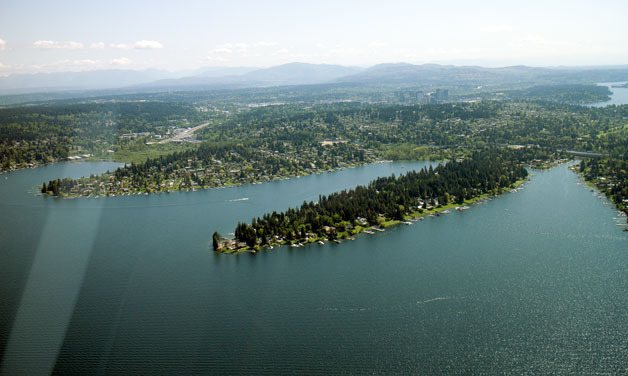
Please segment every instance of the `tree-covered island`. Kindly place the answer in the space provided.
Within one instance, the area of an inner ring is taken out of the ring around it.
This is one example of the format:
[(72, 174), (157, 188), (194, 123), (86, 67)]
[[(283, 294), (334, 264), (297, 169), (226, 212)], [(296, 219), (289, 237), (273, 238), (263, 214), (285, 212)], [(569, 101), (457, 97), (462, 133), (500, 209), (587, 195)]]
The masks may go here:
[(380, 231), (385, 227), (403, 222), (408, 224), (424, 215), (437, 213), (456, 208), (460, 211), (473, 201), (489, 195), (496, 195), (512, 188), (528, 176), (527, 171), (515, 156), (515, 152), (488, 150), (474, 153), (468, 158), (410, 172), (404, 175), (379, 178), (366, 185), (320, 197), (317, 202), (305, 202), (298, 208), (279, 213), (273, 212), (254, 219), (250, 224), (239, 223), (234, 231), (235, 239), (225, 239), (215, 232), (213, 236), (213, 247), (216, 252), (256, 251), (263, 248), (286, 244), (300, 246), (306, 243), (329, 241), (338, 241), (361, 232)]

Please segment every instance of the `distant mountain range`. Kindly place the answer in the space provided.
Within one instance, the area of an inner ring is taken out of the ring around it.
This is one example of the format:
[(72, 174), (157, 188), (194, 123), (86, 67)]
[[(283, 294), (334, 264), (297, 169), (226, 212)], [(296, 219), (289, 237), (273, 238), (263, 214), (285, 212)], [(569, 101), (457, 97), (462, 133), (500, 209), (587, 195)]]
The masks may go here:
[(94, 71), (68, 72), (24, 74), (17, 74), (4, 77), (0, 77), (0, 94), (17, 94), (37, 92), (53, 92), (73, 90), (108, 89), (129, 86), (165, 78), (173, 74), (164, 71), (156, 70), (145, 70), (141, 71), (131, 70), (96, 70)]
[(432, 86), (518, 84), (584, 83), (628, 80), (628, 66), (607, 67), (555, 68), (544, 68), (521, 66), (514, 66), (499, 68), (488, 68), (476, 66), (461, 66), (430, 64), (416, 65), (405, 63), (375, 65), (367, 69), (327, 64), (290, 63), (268, 68), (240, 67), (219, 67), (205, 68), (186, 73), (175, 73), (157, 70), (104, 70), (77, 72), (18, 74), (0, 78), (0, 95), (104, 89), (123, 89), (127, 91), (191, 90), (223, 88), (235, 88), (338, 83), (381, 85), (399, 84)]
[(239, 68), (242, 73), (237, 74), (235, 70), (231, 71), (225, 70), (226, 74), (222, 76), (214, 75), (198, 75), (173, 79), (161, 80), (137, 86), (147, 88), (170, 88), (229, 87), (252, 87), (275, 86), (316, 84), (333, 82), (339, 79), (360, 72), (360, 68), (349, 67), (337, 65), (323, 64), (290, 63), (268, 68), (247, 70)]
[(619, 81), (628, 79), (628, 66), (613, 67), (547, 68), (520, 66), (513, 66), (497, 68), (488, 68), (476, 66), (459, 66), (430, 64), (416, 65), (404, 63), (384, 64), (377, 65), (350, 76), (343, 77), (338, 80), (345, 82), (385, 84), (449, 85), (480, 85), (526, 83), (542, 84), (561, 83), (589, 83), (609, 81)]

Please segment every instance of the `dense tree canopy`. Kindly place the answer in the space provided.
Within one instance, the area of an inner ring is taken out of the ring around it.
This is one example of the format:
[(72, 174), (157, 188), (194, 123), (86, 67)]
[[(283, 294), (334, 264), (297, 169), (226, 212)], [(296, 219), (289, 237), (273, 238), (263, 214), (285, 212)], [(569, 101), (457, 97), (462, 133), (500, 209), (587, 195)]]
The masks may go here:
[(516, 153), (491, 150), (475, 153), (469, 158), (411, 172), (398, 177), (394, 176), (376, 179), (366, 186), (362, 186), (320, 197), (318, 202), (305, 202), (298, 208), (279, 213), (275, 212), (266, 214), (260, 218), (254, 218), (250, 224), (239, 223), (234, 231), (236, 240), (246, 243), (248, 247), (268, 244), (269, 239), (305, 239), (307, 233), (312, 233), (319, 237), (333, 238), (337, 230), (359, 222), (364, 226), (377, 225), (379, 217), (402, 220), (408, 214), (428, 206), (448, 204), (451, 200), (461, 204), (466, 200), (488, 193), (496, 193), (527, 176), (527, 170), (518, 162), (521, 156)]

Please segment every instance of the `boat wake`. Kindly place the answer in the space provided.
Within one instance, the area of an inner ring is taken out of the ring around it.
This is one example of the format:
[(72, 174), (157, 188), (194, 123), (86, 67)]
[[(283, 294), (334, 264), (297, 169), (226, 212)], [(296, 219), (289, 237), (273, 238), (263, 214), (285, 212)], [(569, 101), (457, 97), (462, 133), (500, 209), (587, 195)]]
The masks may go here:
[(438, 297), (426, 300), (421, 301), (417, 301), (417, 304), (426, 304), (438, 301), (455, 299), (452, 297), (445, 296), (443, 297)]
[(342, 312), (362, 312), (369, 311), (372, 309), (361, 307), (343, 307), (345, 308), (337, 307), (320, 307), (316, 310), (321, 311)]
[(250, 199), (247, 197), (243, 197), (245, 198), (240, 198), (228, 200), (230, 202), (246, 201)]

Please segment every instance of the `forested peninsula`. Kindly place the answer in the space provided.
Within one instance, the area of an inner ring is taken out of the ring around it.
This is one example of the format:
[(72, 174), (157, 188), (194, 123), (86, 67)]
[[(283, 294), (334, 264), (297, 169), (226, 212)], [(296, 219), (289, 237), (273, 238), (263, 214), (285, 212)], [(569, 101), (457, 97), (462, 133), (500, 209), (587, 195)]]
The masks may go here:
[[(105, 174), (77, 179), (56, 179), (41, 183), (40, 190), (46, 196), (71, 197), (94, 197), (147, 194), (248, 184), (317, 173), (384, 160), (455, 160), (468, 157), (475, 150), (490, 147), (527, 153), (525, 161), (536, 168), (550, 165), (556, 160), (570, 157), (569, 151), (593, 152), (575, 154), (588, 156), (580, 172), (615, 202), (619, 210), (628, 211), (625, 171), (628, 105), (595, 108), (529, 100), (484, 101), (479, 102), (430, 104), (324, 103), (309, 105), (290, 103), (255, 107), (219, 108), (196, 103), (192, 106), (181, 104), (167, 111), (174, 113), (166, 123), (148, 115), (155, 104), (140, 101), (137, 106), (93, 108), (98, 111), (120, 109), (122, 113), (110, 128), (83, 126), (105, 134), (93, 147), (77, 147), (72, 153), (94, 153), (97, 158), (102, 148), (116, 156), (136, 156), (134, 162)], [(66, 118), (69, 122), (58, 129), (76, 127), (75, 140), (85, 139), (75, 124), (90, 123), (91, 116), (82, 115)], [(189, 135), (189, 142), (168, 141), (181, 134)], [(193, 133), (188, 126), (202, 123), (207, 125)], [(56, 110), (54, 119), (61, 122), (63, 110)], [(151, 131), (145, 136), (140, 133), (145, 127)], [(38, 107), (27, 111), (45, 111)], [(32, 116), (28, 112), (19, 116)]]
[(286, 244), (299, 247), (306, 243), (329, 241), (338, 241), (362, 232), (382, 231), (384, 227), (404, 222), (408, 224), (426, 215), (456, 208), (460, 210), (467, 209), (465, 205), (483, 196), (499, 194), (513, 187), (527, 177), (527, 171), (513, 152), (493, 150), (487, 150), (474, 153), (468, 158), (410, 172), (404, 175), (379, 178), (364, 186), (319, 197), (318, 202), (305, 202), (298, 208), (279, 213), (275, 212), (266, 214), (260, 218), (254, 218), (251, 223), (237, 223), (234, 239), (225, 239), (215, 232), (213, 236), (213, 248), (218, 252), (256, 251), (265, 248)]
[[(538, 163), (550, 162), (559, 157), (557, 150), (573, 150), (609, 152), (608, 142), (597, 135), (604, 131), (610, 132), (623, 123), (627, 108), (613, 107), (599, 109), (545, 102), (513, 101), (483, 101), (476, 103), (459, 103), (411, 105), (361, 103), (338, 103), (307, 106), (296, 104), (275, 105), (236, 111), (224, 116), (215, 110), (210, 125), (196, 133), (199, 143), (176, 144), (180, 149), (165, 155), (156, 155), (105, 174), (73, 180), (56, 179), (41, 185), (42, 192), (61, 197), (94, 197), (157, 193), (256, 183), (326, 171), (384, 160), (452, 160), (468, 156), (472, 151), (489, 146), (524, 148), (533, 154)], [(165, 146), (174, 144), (138, 144), (157, 141), (124, 140), (132, 146), (150, 150), (154, 146)]]

